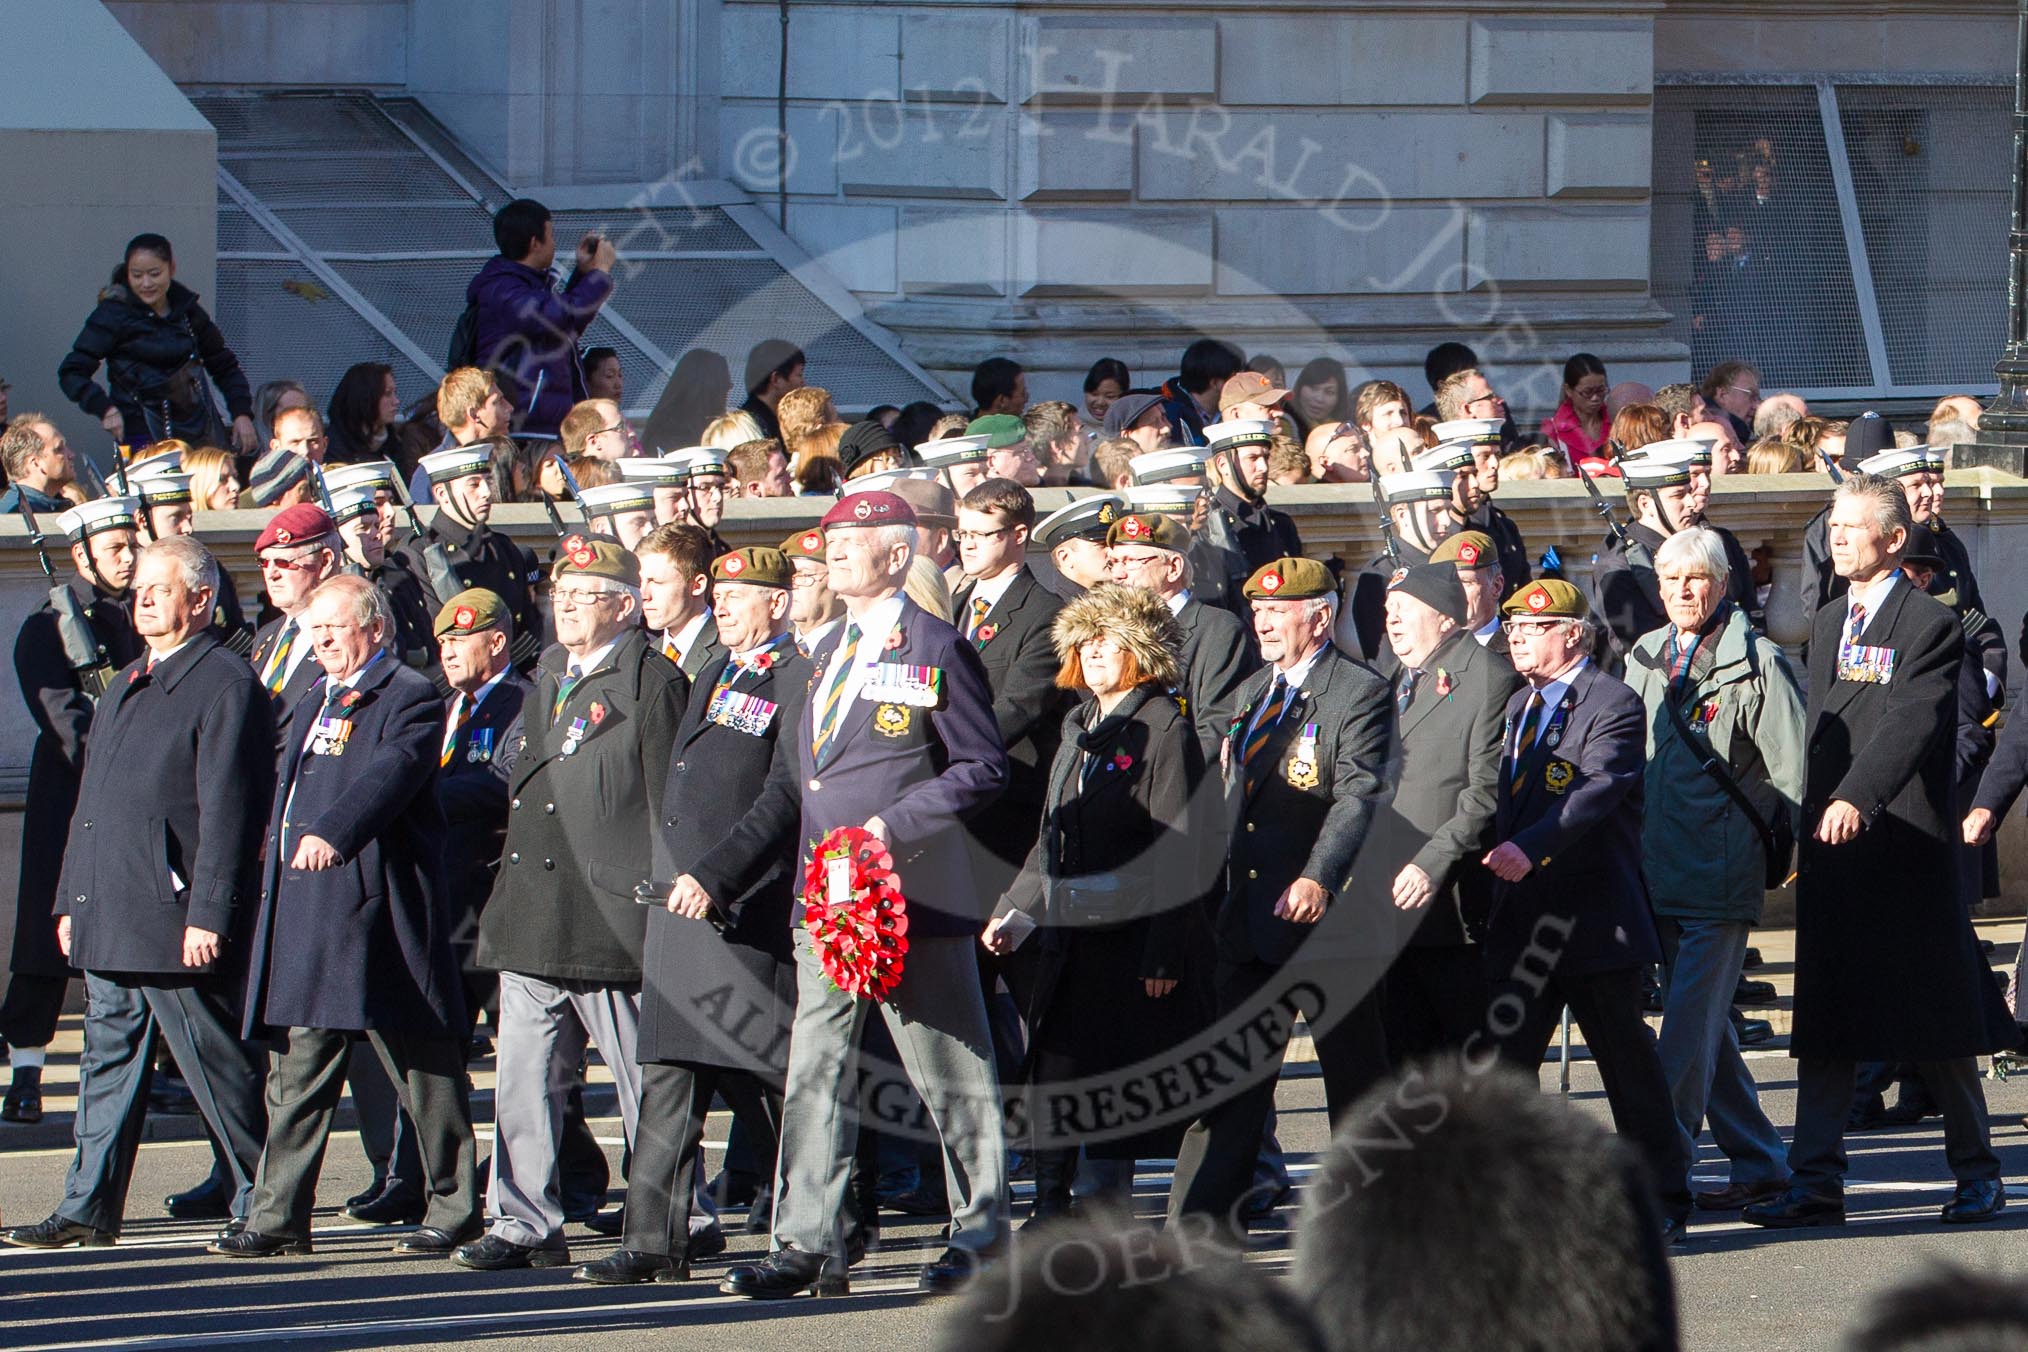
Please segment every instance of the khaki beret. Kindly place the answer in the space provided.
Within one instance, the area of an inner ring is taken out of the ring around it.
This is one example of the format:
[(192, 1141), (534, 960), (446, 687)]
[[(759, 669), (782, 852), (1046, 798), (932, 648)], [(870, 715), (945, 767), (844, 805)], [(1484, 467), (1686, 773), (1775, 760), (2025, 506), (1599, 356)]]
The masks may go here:
[(1512, 617), (1582, 620), (1589, 616), (1588, 606), (1581, 590), (1562, 579), (1549, 578), (1534, 581), (1518, 590), (1502, 604), (1502, 614)]
[(1249, 599), (1312, 599), (1336, 593), (1336, 584), (1327, 567), (1320, 562), (1308, 558), (1284, 557), (1270, 562), (1254, 572), (1244, 584), (1243, 593)]
[(435, 619), (434, 634), (440, 638), (449, 635), (468, 635), (497, 628), (510, 617), (506, 604), (497, 593), (485, 588), (470, 588), (456, 594), (443, 604)]
[(1188, 528), (1167, 515), (1135, 513), (1120, 517), (1109, 529), (1106, 542), (1110, 546), (1137, 544), (1185, 554), (1192, 544)]
[(566, 576), (596, 577), (634, 588), (640, 586), (640, 573), (637, 559), (615, 541), (604, 537), (573, 534), (563, 539), (552, 573), (552, 580), (560, 580)]
[(714, 581), (741, 583), (787, 589), (793, 584), (793, 568), (786, 554), (778, 549), (761, 546), (738, 548), (721, 556), (713, 561), (711, 574)]

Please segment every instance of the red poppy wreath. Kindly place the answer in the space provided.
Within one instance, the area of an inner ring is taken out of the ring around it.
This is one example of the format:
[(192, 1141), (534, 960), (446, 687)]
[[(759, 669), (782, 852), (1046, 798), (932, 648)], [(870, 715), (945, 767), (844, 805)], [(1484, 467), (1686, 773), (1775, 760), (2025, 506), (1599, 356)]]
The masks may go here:
[[(896, 882), (892, 857), (877, 839), (860, 827), (839, 827), (819, 841), (806, 865), (803, 920), (825, 975), (841, 992), (883, 1003), (899, 984), (908, 947), (906, 904)], [(840, 869), (842, 886), (834, 891), (831, 880), (834, 864)]]

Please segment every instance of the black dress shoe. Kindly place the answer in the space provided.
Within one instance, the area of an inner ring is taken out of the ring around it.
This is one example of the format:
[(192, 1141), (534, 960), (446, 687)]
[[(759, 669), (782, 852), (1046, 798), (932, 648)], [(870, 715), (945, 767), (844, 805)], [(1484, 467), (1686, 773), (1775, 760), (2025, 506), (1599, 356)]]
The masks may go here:
[(771, 1230), (774, 1207), (771, 1187), (760, 1191), (749, 1205), (743, 1227), (745, 1234), (765, 1234)]
[(1741, 1219), (1748, 1223), (1768, 1228), (1799, 1228), (1821, 1226), (1844, 1226), (1846, 1217), (1842, 1198), (1820, 1198), (1791, 1186), (1779, 1196), (1747, 1206), (1741, 1211)]
[(1963, 1224), (1984, 1222), (1996, 1218), (2006, 1203), (2004, 1187), (1999, 1179), (1962, 1181), (1958, 1183), (1953, 1199), (1941, 1209), (1940, 1221), (1950, 1224)]
[(1771, 1021), (1758, 1018), (1743, 1018), (1736, 1033), (1738, 1044), (1742, 1047), (1758, 1046), (1772, 1041), (1775, 1035)]
[(490, 1234), (456, 1248), (452, 1255), (453, 1261), (461, 1266), (475, 1270), (492, 1271), (529, 1267), (544, 1268), (568, 1265), (571, 1260), (567, 1246), (550, 1247), (521, 1245)]
[(833, 1275), (826, 1272), (827, 1260), (822, 1256), (784, 1249), (775, 1251), (758, 1263), (736, 1265), (728, 1269), (719, 1286), (720, 1292), (756, 1299), (780, 1299), (794, 1297), (807, 1291), (818, 1297), (841, 1296), (849, 1293), (849, 1279), (842, 1273)]
[(238, 1233), (220, 1236), (207, 1245), (207, 1252), (234, 1258), (263, 1258), (288, 1255), (309, 1255), (313, 1250), (309, 1239), (260, 1234), (251, 1230), (241, 1229)]
[(1250, 1223), (1264, 1220), (1289, 1198), (1292, 1190), (1288, 1184), (1277, 1186), (1259, 1186), (1250, 1191), (1243, 1200), (1240, 1212), (1241, 1219)]
[(1733, 997), (1733, 1004), (1762, 1005), (1773, 1002), (1777, 996), (1776, 988), (1772, 982), (1742, 978), (1737, 984)]
[(1699, 1210), (1714, 1211), (1737, 1210), (1758, 1202), (1780, 1197), (1787, 1191), (1786, 1182), (1770, 1180), (1762, 1183), (1730, 1183), (1722, 1189), (1698, 1192), (1694, 1196), (1694, 1204)]
[(246, 1228), (246, 1220), (242, 1217), (229, 1218), (214, 1237), (222, 1239), (242, 1233)]
[(1682, 1244), (1687, 1238), (1687, 1219), (1679, 1217), (1671, 1217), (1664, 1220), (1661, 1231), (1661, 1239), (1665, 1248)]
[(1742, 967), (1748, 970), (1756, 969), (1763, 965), (1763, 957), (1760, 950), (1756, 947), (1749, 946), (1745, 951)]
[(205, 1181), (192, 1189), (167, 1196), (164, 1200), (165, 1213), (172, 1218), (187, 1220), (212, 1220), (225, 1219), (230, 1216), (231, 1193), (229, 1188), (215, 1177), (207, 1177)]
[(1880, 1095), (1874, 1094), (1857, 1100), (1848, 1112), (1847, 1129), (1851, 1131), (1861, 1131), (1877, 1129), (1886, 1125), (1884, 1101)]
[(602, 1259), (578, 1266), (572, 1275), (577, 1279), (604, 1285), (625, 1285), (655, 1282), (668, 1283), (687, 1281), (690, 1275), (688, 1260), (680, 1261), (667, 1256), (622, 1248)]
[(722, 1171), (709, 1182), (706, 1189), (721, 1208), (750, 1205), (763, 1189), (763, 1181), (751, 1174)]
[(724, 1253), (728, 1247), (724, 1231), (720, 1225), (714, 1224), (689, 1235), (687, 1242), (687, 1258), (694, 1261), (717, 1256)]
[(1905, 1096), (1894, 1104), (1885, 1108), (1879, 1119), (1880, 1125), (1898, 1127), (1912, 1126), (1931, 1116), (1941, 1116), (1941, 1108), (1932, 1103), (1923, 1101), (1926, 1096), (1913, 1098)]
[(916, 1217), (948, 1218), (950, 1211), (948, 1199), (939, 1190), (934, 1192), (920, 1187), (896, 1193), (882, 1195), (878, 1200), (882, 1209)]
[(22, 1124), (38, 1124), (43, 1118), (41, 1083), (42, 1066), (14, 1068), (6, 1095), (0, 1101), (0, 1120)]
[(986, 1257), (970, 1250), (949, 1247), (937, 1259), (924, 1267), (919, 1274), (917, 1288), (919, 1293), (936, 1295), (953, 1294), (961, 1291), (983, 1271), (988, 1261)]
[(106, 1247), (117, 1243), (117, 1232), (106, 1231), (53, 1214), (39, 1224), (8, 1230), (3, 1237), (6, 1244), (18, 1247), (42, 1249), (59, 1249), (67, 1247)]
[(158, 1074), (154, 1078), (148, 1094), (147, 1105), (149, 1112), (165, 1115), (186, 1116), (197, 1114), (198, 1108), (194, 1095), (182, 1079)]
[(625, 1224), (625, 1207), (623, 1205), (607, 1211), (602, 1211), (581, 1222), (585, 1228), (597, 1234), (609, 1237), (618, 1236), (623, 1233)]
[(365, 1205), (379, 1196), (388, 1187), (388, 1179), (385, 1175), (376, 1177), (370, 1186), (363, 1191), (347, 1198), (343, 1204), (344, 1211), (349, 1214), (352, 1208)]
[(346, 1206), (344, 1214), (365, 1224), (379, 1225), (417, 1224), (424, 1218), (427, 1208), (426, 1201), (418, 1189), (404, 1180), (392, 1178), (379, 1195), (364, 1204)]
[(393, 1253), (410, 1256), (449, 1257), (459, 1248), (475, 1240), (483, 1233), (482, 1222), (474, 1221), (470, 1225), (455, 1233), (434, 1226), (424, 1226), (394, 1242), (392, 1248)]

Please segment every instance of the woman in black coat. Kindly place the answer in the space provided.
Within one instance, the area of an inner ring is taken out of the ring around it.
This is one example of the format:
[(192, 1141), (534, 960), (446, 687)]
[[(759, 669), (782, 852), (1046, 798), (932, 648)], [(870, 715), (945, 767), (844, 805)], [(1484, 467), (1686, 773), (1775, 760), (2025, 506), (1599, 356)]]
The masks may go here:
[[(170, 242), (160, 235), (142, 234), (129, 243), (123, 260), (57, 373), (63, 393), (125, 445), (138, 447), (177, 437), (194, 445), (217, 444), (223, 440), (212, 393), (214, 384), (230, 413), (233, 448), (246, 455), (257, 450), (251, 389), (237, 359), (194, 293), (174, 280), (175, 268)], [(108, 384), (101, 387), (96, 377), (103, 364)]]
[(1062, 609), (1052, 634), (1063, 665), (1058, 684), (1091, 693), (1067, 718), (1050, 774), (1040, 837), (982, 940), (991, 951), (1012, 952), (1032, 923), (1041, 927), (1027, 1010), (1031, 1038), (1026, 1070), (1035, 1143), (1038, 1218), (1067, 1210), (1080, 1145), (1091, 1158), (1122, 1160), (1173, 1155), (1187, 1121), (1161, 1122), (1137, 1066), (1169, 1053), (1206, 1024), (1211, 1008), (1209, 921), (1195, 901), (1206, 890), (1197, 848), (1184, 828), (1204, 769), (1197, 738), (1170, 691), (1179, 679), (1180, 626), (1162, 599), (1140, 589), (1102, 583)]

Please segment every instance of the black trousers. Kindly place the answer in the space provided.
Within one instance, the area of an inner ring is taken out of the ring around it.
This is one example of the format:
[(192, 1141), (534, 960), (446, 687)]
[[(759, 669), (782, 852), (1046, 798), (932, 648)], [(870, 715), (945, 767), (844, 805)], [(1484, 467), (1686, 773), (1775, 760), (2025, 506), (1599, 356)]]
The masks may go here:
[(1618, 1132), (1643, 1153), (1663, 1217), (1686, 1218), (1692, 1206), (1688, 1188), (1689, 1144), (1674, 1114), (1672, 1098), (1652, 1034), (1641, 1017), (1641, 969), (1630, 967), (1603, 972), (1550, 975), (1539, 993), (1522, 980), (1494, 980), (1484, 1028), (1496, 1038), (1500, 1055), (1530, 1077), (1536, 1079), (1564, 1006), (1568, 1005), (1598, 1068)]
[[(1855, 1084), (1855, 1062), (1805, 1056), (1797, 1059), (1798, 1093), (1796, 1120), (1789, 1153), (1792, 1185), (1818, 1197), (1841, 1197), (1847, 1165), (1844, 1136)], [(1954, 1178), (1961, 1182), (2000, 1178), (2000, 1162), (1991, 1149), (1985, 1100), (1974, 1057), (1912, 1064), (1943, 1112), (1946, 1156)]]
[(697, 1174), (697, 1156), (714, 1093), (722, 1097), (748, 1129), (756, 1154), (772, 1162), (778, 1153), (783, 1091), (750, 1072), (692, 1063), (643, 1063), (641, 1067), (641, 1099), (634, 1151), (628, 1175), (623, 1248), (674, 1258), (684, 1254)]
[(414, 1123), (428, 1201), (424, 1223), (457, 1235), (475, 1228), (481, 1216), (462, 1036), (433, 1036), (412, 1032), (371, 1030), (363, 1034), (321, 1029), (289, 1028), (277, 1034), (265, 1087), (269, 1126), (247, 1228), (261, 1234), (292, 1238), (308, 1237), (319, 1173), (345, 1083), (352, 1042), (362, 1036), (372, 1047), (394, 1085), (398, 1101)]
[(88, 1001), (75, 1132), (77, 1149), (67, 1175), (57, 1215), (104, 1230), (119, 1232), (144, 1122), (157, 1045), (166, 1043), (185, 1078), (213, 1140), (224, 1143), (225, 1184), (232, 1194), (233, 1215), (245, 1215), (266, 1133), (260, 1049), (239, 1039), (237, 1018), (224, 998), (208, 985), (146, 986), (91, 974), (86, 977)]
[[(1284, 1053), (1278, 1049), (1271, 1055), (1261, 1080), (1213, 1103), (1187, 1130), (1177, 1159), (1169, 1209), (1171, 1219), (1187, 1213), (1215, 1216), (1234, 1233), (1245, 1232), (1238, 1211), (1254, 1184), (1255, 1169), (1268, 1116), (1272, 1110)], [(1331, 1121), (1335, 1127), (1353, 1102), (1388, 1073), (1387, 1049), (1377, 987), (1367, 983), (1362, 997), (1345, 1009), (1313, 1010), (1298, 997), (1307, 1021), (1336, 1014), (1328, 1029), (1313, 1032)], [(1217, 1007), (1221, 1018), (1241, 1008), (1272, 981), (1275, 992), (1304, 983), (1326, 992), (1363, 988), (1338, 965), (1239, 963), (1219, 962), (1215, 980)]]
[(53, 1039), (59, 1023), (69, 978), (18, 972), (11, 974), (4, 999), (0, 999), (0, 1041), (10, 1047), (39, 1048), (47, 1046)]
[(1397, 1070), (1410, 1062), (1461, 1049), (1472, 1034), (1482, 1030), (1490, 998), (1481, 953), (1475, 945), (1412, 945), (1402, 950), (1389, 969), (1381, 988), (1382, 1012), (1391, 1067)]

